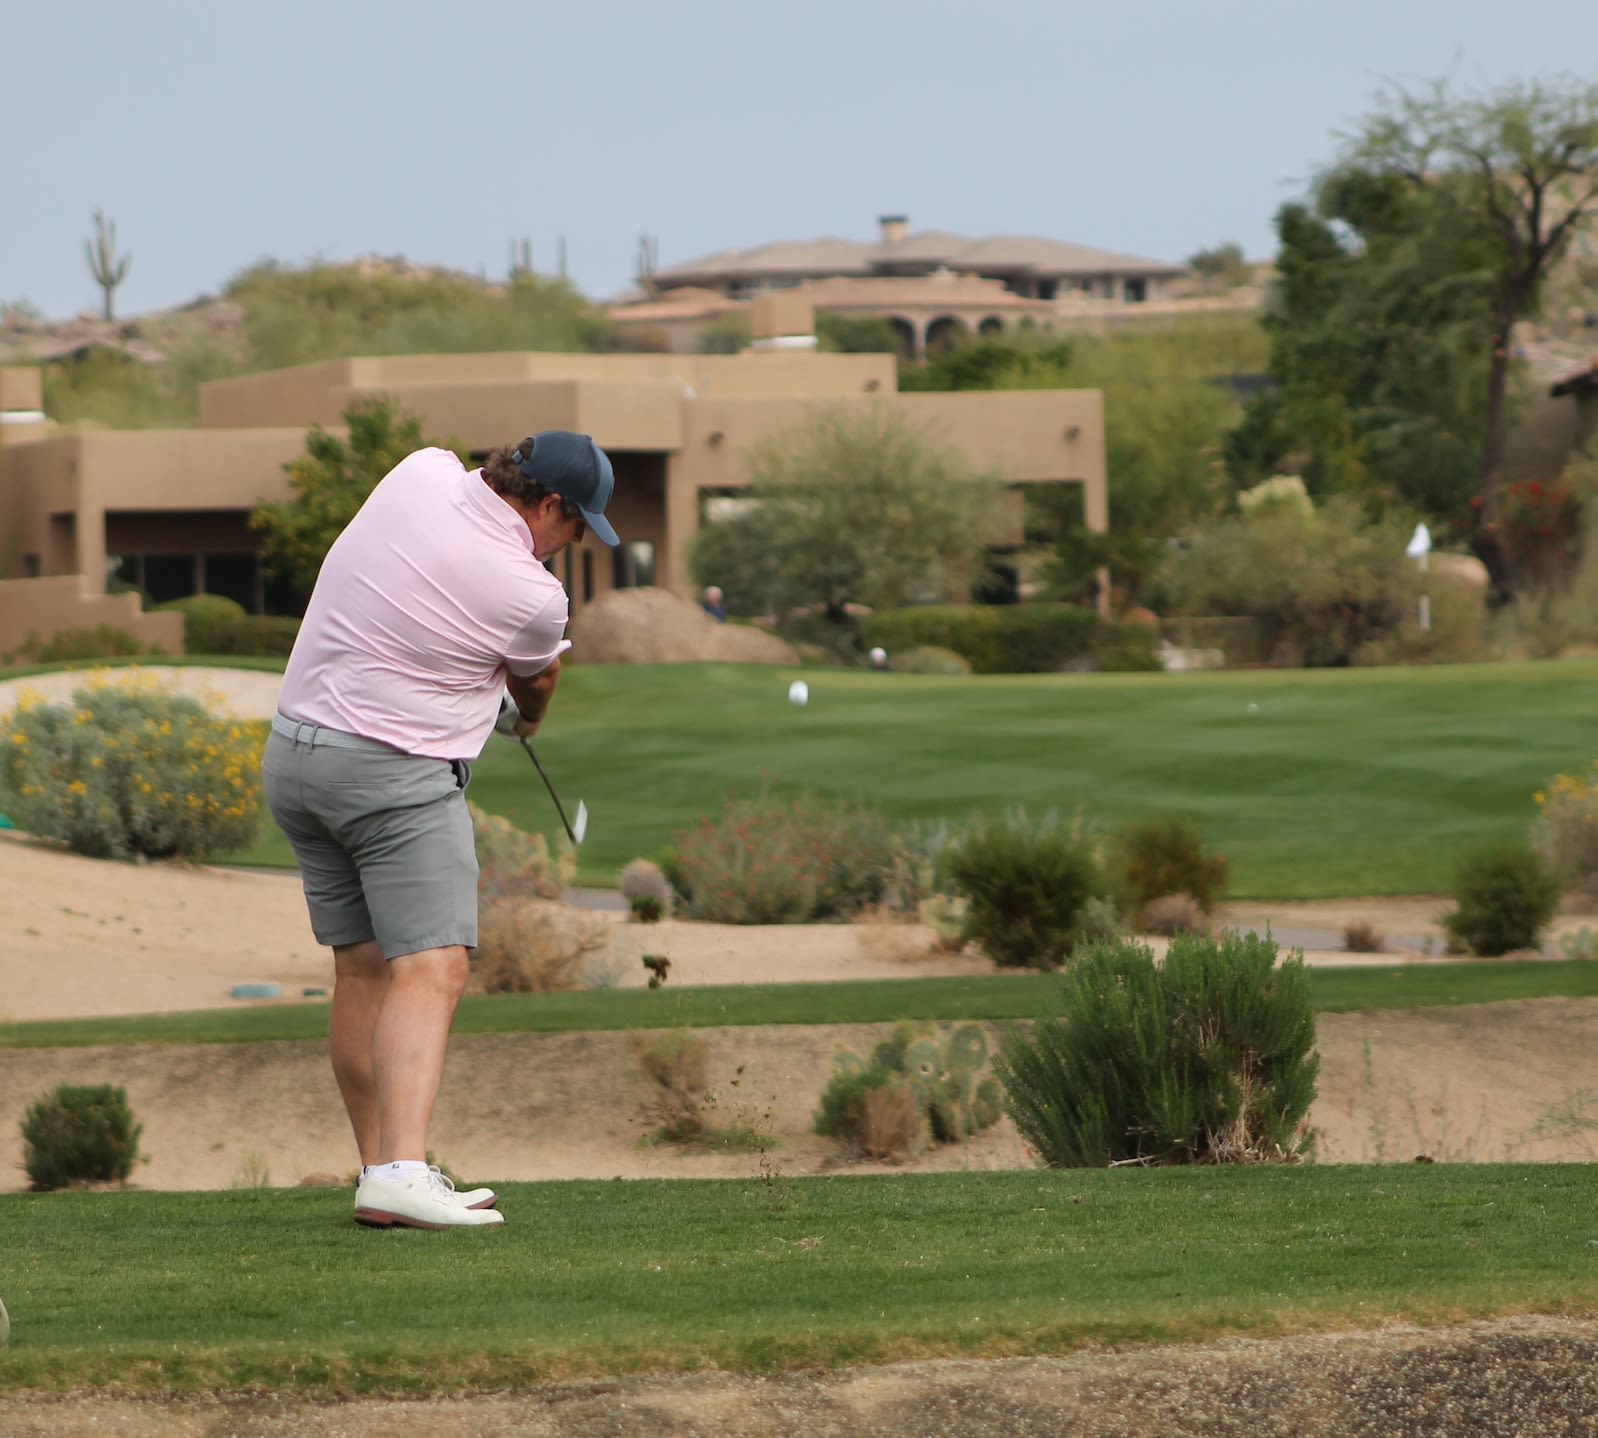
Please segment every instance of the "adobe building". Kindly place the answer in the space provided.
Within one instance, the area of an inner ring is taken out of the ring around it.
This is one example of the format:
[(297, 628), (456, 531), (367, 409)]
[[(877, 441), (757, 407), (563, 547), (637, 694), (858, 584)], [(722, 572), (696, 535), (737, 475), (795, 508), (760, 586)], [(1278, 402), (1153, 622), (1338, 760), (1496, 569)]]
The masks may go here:
[(964, 454), (974, 468), (998, 476), (996, 498), (1007, 529), (999, 547), (1020, 545), (1021, 487), (1040, 484), (1081, 485), (1086, 521), (1097, 531), (1108, 525), (1102, 405), (1098, 390), (900, 394), (895, 356), (816, 353), (811, 310), (797, 295), (774, 295), (757, 302), (752, 346), (739, 355), (513, 353), (344, 359), (204, 384), (197, 429), (48, 433), (38, 408), (38, 371), (0, 370), (0, 399), (34, 418), (0, 431), (0, 654), (61, 628), (113, 623), (175, 652), (182, 648), (175, 615), (139, 614), (132, 594), (106, 596), (108, 580), (138, 587), (156, 603), (196, 592), (224, 593), (255, 613), (272, 606), (248, 516), (259, 503), (290, 498), (285, 466), (303, 451), (309, 425), (338, 428), (344, 408), (361, 397), (386, 395), (420, 418), (425, 433), (457, 443), (475, 458), (539, 430), (561, 428), (590, 434), (614, 461), (617, 488), (609, 513), (624, 543), (614, 552), (592, 540), (565, 551), (556, 562), (576, 609), (609, 589), (649, 583), (693, 596), (685, 552), (711, 501), (745, 487), (745, 450), (827, 404), (892, 406), (914, 428)]

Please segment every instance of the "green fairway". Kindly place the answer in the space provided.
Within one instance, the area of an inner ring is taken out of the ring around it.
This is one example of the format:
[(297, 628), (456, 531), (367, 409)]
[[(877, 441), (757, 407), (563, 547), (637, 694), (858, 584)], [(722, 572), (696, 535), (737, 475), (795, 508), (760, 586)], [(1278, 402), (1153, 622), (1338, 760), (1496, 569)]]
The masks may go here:
[[(454, 1033), (574, 1032), (687, 1027), (736, 1027), (886, 1023), (901, 1021), (1025, 1020), (1053, 1013), (1060, 979), (1050, 974), (1018, 973), (974, 978), (941, 978), (821, 983), (732, 985), (650, 991), (642, 989), (528, 995), (470, 996), (462, 1001), (453, 1026)], [(1311, 970), (1311, 997), (1318, 1013), (1481, 1003), (1514, 999), (1598, 996), (1598, 964), (1581, 960), (1538, 963), (1480, 962)], [(0, 1024), (0, 1049), (155, 1043), (234, 1043), (323, 1038), (328, 1027), (326, 1004), (276, 1004), (194, 1012)]]
[[(1598, 754), (1591, 718), (1598, 709), (1598, 661), (1374, 670), (1237, 672), (1184, 675), (1025, 676), (953, 679), (828, 670), (805, 670), (811, 701), (801, 709), (785, 701), (792, 672), (749, 666), (570, 667), (536, 749), (569, 813), (582, 798), (591, 810), (580, 878), (608, 886), (629, 859), (653, 853), (731, 792), (808, 790), (877, 806), (895, 818), (966, 818), (1023, 806), (1035, 814), (1051, 807), (1105, 829), (1150, 813), (1188, 812), (1232, 863), (1235, 898), (1294, 898), (1443, 891), (1461, 851), (1481, 841), (1522, 834), (1536, 813), (1530, 795), (1557, 771), (1585, 769)], [(559, 823), (535, 771), (517, 747), (494, 740), (476, 768), (471, 797), (485, 808), (554, 837)], [(262, 864), (288, 863), (287, 846), (275, 838), (244, 857)]]
[[(942, 678), (805, 669), (811, 701), (802, 709), (786, 702), (788, 684), (799, 672), (752, 666), (570, 666), (536, 748), (569, 813), (584, 799), (591, 813), (580, 878), (610, 886), (627, 860), (654, 853), (731, 792), (808, 790), (877, 806), (894, 818), (966, 818), (1025, 806), (1033, 814), (1052, 808), (1106, 830), (1134, 817), (1189, 812), (1233, 866), (1233, 897), (1266, 899), (1441, 892), (1462, 851), (1480, 842), (1523, 834), (1536, 813), (1530, 796), (1556, 772), (1585, 770), (1598, 755), (1591, 716), (1598, 711), (1598, 660), (1525, 664), (1326, 671)], [(486, 809), (554, 837), (559, 821), (537, 775), (517, 746), (493, 738), (476, 769), (470, 797)], [(288, 846), (275, 831), (238, 860), (260, 865), (289, 865)]]
[(706, 1367), (758, 1370), (935, 1355), (1054, 1353), (1093, 1343), (1167, 1341), (1535, 1312), (1591, 1311), (1598, 1302), (1598, 1170), (1589, 1165), (1437, 1167), (1130, 1170), (506, 1185), (504, 1229), (443, 1234), (363, 1231), (351, 1223), (348, 1190), (0, 1196), (0, 1283), (13, 1319), (12, 1346), (0, 1351), (0, 1389), (110, 1386), (141, 1392), (278, 1387), (313, 1393), (441, 1392), (498, 1387), (575, 1374)]

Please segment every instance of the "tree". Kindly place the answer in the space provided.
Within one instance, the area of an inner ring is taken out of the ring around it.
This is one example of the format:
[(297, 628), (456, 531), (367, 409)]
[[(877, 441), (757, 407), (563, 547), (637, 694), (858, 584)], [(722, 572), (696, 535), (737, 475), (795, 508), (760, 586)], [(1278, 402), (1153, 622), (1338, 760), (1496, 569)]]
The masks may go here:
[(1203, 279), (1234, 287), (1242, 285), (1248, 281), (1250, 273), (1242, 248), (1235, 242), (1228, 241), (1212, 248), (1202, 249), (1187, 259), (1187, 266)]
[(404, 412), (386, 395), (357, 399), (342, 413), (348, 432), (348, 441), (313, 424), (307, 434), (305, 452), (285, 466), (295, 498), (261, 505), (251, 515), (249, 525), (262, 533), (261, 562), (267, 577), (289, 584), (302, 595), (310, 594), (328, 550), (384, 475), (409, 453), (439, 442), (424, 438), (420, 417)]
[(1565, 255), (1578, 228), (1598, 214), (1598, 86), (1570, 77), (1550, 82), (1517, 82), (1487, 93), (1455, 95), (1443, 81), (1416, 91), (1395, 86), (1384, 95), (1381, 107), (1348, 142), (1340, 167), (1345, 173), (1395, 180), (1410, 194), (1442, 202), (1435, 213), (1451, 217), (1487, 246), (1490, 329), (1486, 343), (1482, 422), (1477, 477), (1475, 547), (1500, 590), (1506, 582), (1506, 559), (1499, 527), (1512, 326), (1535, 312), (1549, 271)]
[(840, 622), (847, 602), (897, 608), (924, 592), (942, 593), (968, 580), (980, 559), (984, 538), (983, 520), (996, 494), (992, 481), (975, 473), (960, 457), (914, 429), (888, 405), (824, 408), (807, 421), (754, 447), (747, 457), (749, 481), (740, 515), (705, 526), (695, 544), (692, 563), (698, 583), (721, 585), (731, 612), (785, 612), (815, 603)]
[(103, 292), (103, 319), (108, 322), (113, 321), (113, 294), (125, 279), (131, 264), (131, 254), (117, 257), (116, 229), (114, 220), (108, 222), (101, 211), (96, 210), (91, 217), (96, 231), (93, 245), (85, 239), (84, 247), (91, 274)]
[(1395, 497), (1447, 525), (1466, 530), (1471, 522), (1468, 501), (1475, 490), (1485, 352), (1490, 333), (1491, 247), (1453, 191), (1413, 192), (1399, 178), (1356, 169), (1333, 171), (1319, 181), (1310, 204), (1288, 204), (1278, 212), (1277, 278), (1263, 323), (1270, 340), (1269, 372), (1275, 387), (1254, 397), (1226, 445), (1228, 467), (1236, 484), (1249, 485), (1281, 472), (1300, 473), (1313, 494), (1358, 493), (1375, 506)]

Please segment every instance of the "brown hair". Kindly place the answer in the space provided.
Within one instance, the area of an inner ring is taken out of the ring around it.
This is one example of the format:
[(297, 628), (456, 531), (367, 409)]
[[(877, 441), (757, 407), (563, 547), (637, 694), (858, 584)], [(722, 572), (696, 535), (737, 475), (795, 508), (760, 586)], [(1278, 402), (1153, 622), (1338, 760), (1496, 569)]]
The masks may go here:
[(533, 509), (547, 496), (559, 500), (563, 517), (574, 522), (582, 518), (580, 507), (572, 501), (544, 487), (540, 482), (526, 477), (512, 455), (531, 447), (532, 439), (527, 439), (519, 446), (502, 446), (491, 451), (482, 464), (482, 472), (485, 482), (498, 493)]

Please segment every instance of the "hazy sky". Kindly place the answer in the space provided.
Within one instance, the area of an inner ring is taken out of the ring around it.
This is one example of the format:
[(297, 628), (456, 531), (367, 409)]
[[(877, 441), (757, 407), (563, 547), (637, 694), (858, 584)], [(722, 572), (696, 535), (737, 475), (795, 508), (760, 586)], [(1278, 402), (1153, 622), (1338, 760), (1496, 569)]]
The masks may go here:
[(531, 239), (535, 269), (552, 270), (564, 234), (572, 280), (594, 299), (627, 287), (641, 230), (655, 233), (662, 265), (779, 238), (872, 238), (880, 212), (907, 212), (915, 229), (1034, 234), (1173, 262), (1229, 238), (1257, 257), (1272, 252), (1271, 216), (1336, 149), (1336, 133), (1364, 114), (1383, 79), (1423, 81), (1449, 74), (1474, 87), (1577, 71), (1598, 80), (1598, 6), (1590, 0), (1141, 0), (852, 0), (520, 0), (271, 0), (19, 1), (0, 10), (0, 122), (8, 162), (0, 224), (0, 301), (28, 300), (55, 319), (98, 305), (81, 247), (96, 207), (113, 217), (132, 265), (117, 306), (127, 316), (216, 291), (237, 271), (267, 256), (291, 264), (377, 252), (503, 275), (512, 238)]

